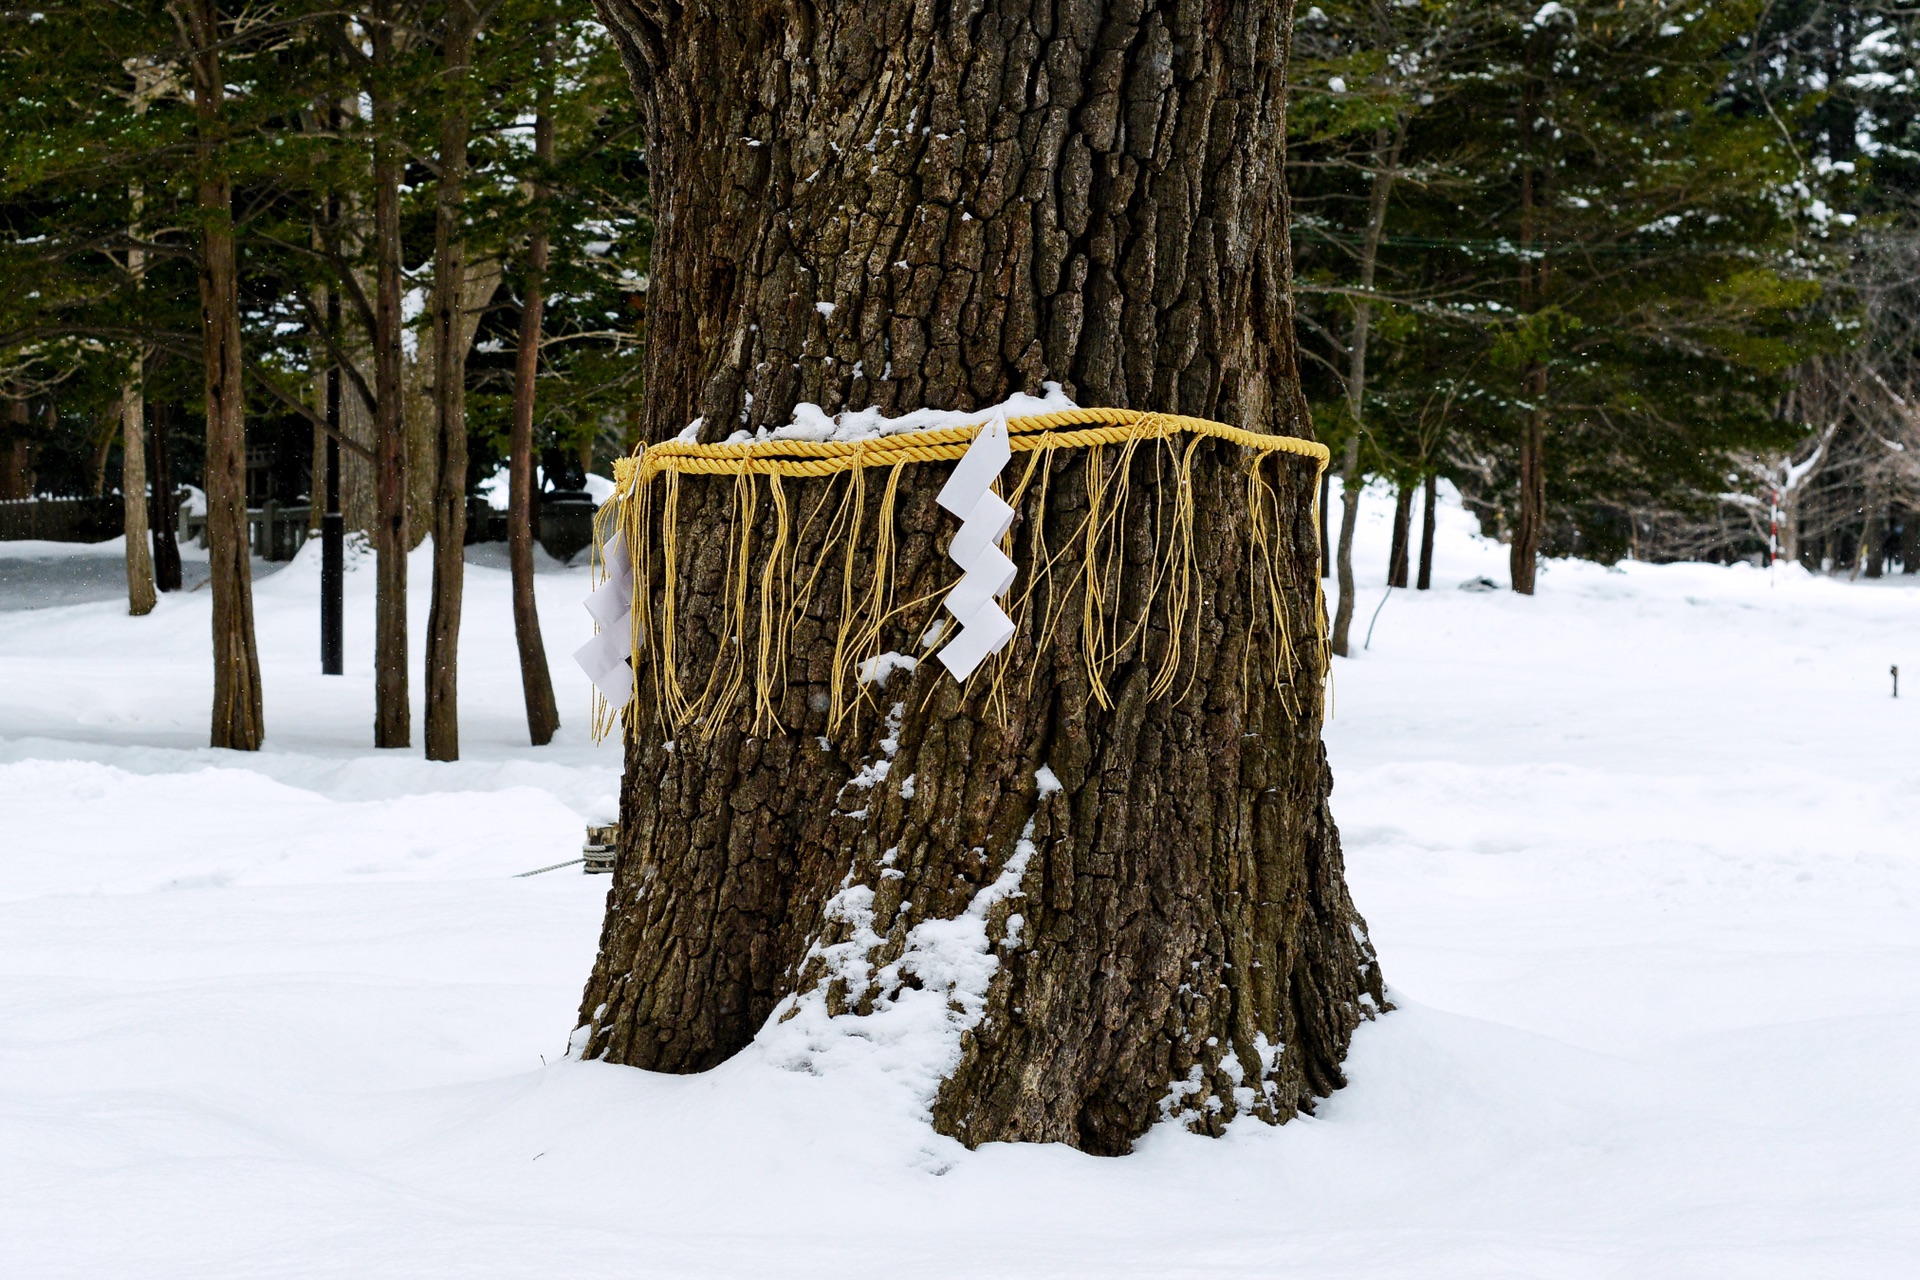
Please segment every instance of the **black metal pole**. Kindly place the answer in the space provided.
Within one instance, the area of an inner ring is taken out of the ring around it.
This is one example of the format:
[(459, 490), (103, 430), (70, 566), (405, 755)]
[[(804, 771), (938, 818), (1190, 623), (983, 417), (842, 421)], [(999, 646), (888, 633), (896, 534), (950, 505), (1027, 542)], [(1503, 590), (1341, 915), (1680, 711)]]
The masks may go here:
[[(322, 521), (321, 619), (321, 655), (323, 675), (341, 675), (344, 669), (343, 607), (344, 582), (344, 525), (339, 503), (339, 449), (341, 374), (336, 364), (326, 373), (326, 412), (328, 431), (325, 449), (325, 510)], [(339, 313), (338, 297), (330, 289), (328, 300), (328, 323), (337, 329)]]

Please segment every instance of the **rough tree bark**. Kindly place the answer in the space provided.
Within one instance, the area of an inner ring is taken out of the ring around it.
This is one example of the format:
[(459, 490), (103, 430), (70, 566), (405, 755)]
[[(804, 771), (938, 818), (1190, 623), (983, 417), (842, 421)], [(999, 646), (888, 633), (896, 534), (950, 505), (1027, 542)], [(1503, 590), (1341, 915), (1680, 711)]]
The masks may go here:
[[(586, 1055), (660, 1070), (702, 1071), (746, 1046), (788, 994), (809, 993), (856, 1014), (870, 1007), (809, 962), (809, 947), (851, 938), (826, 905), (845, 885), (871, 890), (875, 967), (899, 957), (916, 922), (958, 916), (1030, 840), (1019, 896), (988, 916), (999, 965), (931, 1110), (935, 1126), (967, 1143), (1034, 1139), (1118, 1154), (1166, 1111), (1212, 1133), (1238, 1113), (1279, 1122), (1337, 1086), (1352, 1029), (1384, 1002), (1375, 960), (1345, 886), (1322, 743), (1317, 662), (1297, 667), (1288, 687), (1246, 680), (1245, 493), (1237, 448), (1206, 445), (1194, 466), (1195, 539), (1206, 603), (1183, 655), (1183, 698), (1144, 696), (1167, 636), (1151, 632), (1124, 650), (1110, 708), (1090, 698), (1077, 633), (1016, 634), (1001, 708), (930, 661), (882, 686), (876, 713), (827, 726), (831, 616), (801, 621), (779, 730), (755, 736), (743, 721), (671, 740), (643, 693), (628, 750), (617, 870), (577, 1041)], [(1311, 434), (1295, 368), (1282, 160), (1287, 5), (1011, 1), (962, 11), (899, 0), (788, 10), (599, 0), (631, 72), (649, 134), (656, 235), (649, 301), (647, 439), (673, 437), (698, 416), (702, 439), (786, 421), (799, 400), (840, 408), (977, 407), (1054, 379), (1082, 404), (1174, 410), (1275, 433)], [(676, 535), (687, 551), (677, 629), (689, 675), (716, 659), (731, 485), (687, 486)], [(951, 583), (947, 519), (931, 502), (949, 467), (919, 464), (901, 472), (894, 581), (902, 601)], [(1312, 468), (1281, 459), (1265, 473), (1280, 492), (1287, 623), (1305, 650), (1319, 624)], [(1086, 452), (1058, 454), (1049, 492), (1027, 491), (1017, 524), (1071, 531), (1086, 508)], [(1116, 610), (1141, 609), (1139, 567), (1117, 579)], [(1151, 459), (1132, 471), (1134, 504), (1160, 497)], [(894, 632), (905, 648), (933, 613), (917, 605)], [(825, 481), (794, 481), (795, 504), (811, 502)]]
[(218, 51), (221, 38), (217, 0), (189, 0), (182, 25), (191, 53), (194, 105), (197, 118), (197, 204), (201, 220), (200, 287), (206, 421), (205, 483), (214, 647), (214, 697), (210, 743), (216, 747), (257, 751), (264, 737), (261, 680), (252, 611), (249, 530), (246, 505), (244, 404), (237, 258), (233, 226), (231, 181), (221, 156), (224, 88)]
[(407, 507), (406, 444), (403, 424), (400, 187), (404, 162), (398, 136), (398, 108), (389, 82), (397, 52), (393, 0), (374, 0), (371, 17), (371, 110), (373, 130), (374, 239), (376, 278), (373, 337), (376, 500), (375, 744), (379, 749), (410, 746), (410, 704), (408, 688), (407, 559), (411, 547)]
[(458, 760), (458, 640), (462, 606), (466, 517), (467, 448), (465, 409), (466, 320), (465, 297), (467, 259), (463, 215), (469, 127), (466, 91), (478, 17), (470, 0), (449, 0), (446, 10), (442, 88), (448, 97), (442, 111), (436, 210), (434, 314), (436, 461), (432, 595), (426, 647), (426, 755), (430, 760)]
[[(516, 356), (509, 455), (508, 545), (514, 624), (529, 734), (532, 745), (547, 745), (560, 724), (540, 626), (534, 590), (533, 537), (534, 466), (533, 433), (549, 239), (544, 207), (529, 232)], [(554, 143), (550, 104), (550, 53), (543, 45), (534, 126), (535, 165), (545, 167), (553, 162)], [(536, 182), (532, 194), (537, 203), (547, 196), (545, 185)]]
[(1329, 539), (1329, 525), (1328, 508), (1331, 478), (1329, 474), (1322, 472), (1317, 504), (1317, 535), (1320, 546), (1320, 576), (1324, 579), (1332, 575), (1332, 551)]

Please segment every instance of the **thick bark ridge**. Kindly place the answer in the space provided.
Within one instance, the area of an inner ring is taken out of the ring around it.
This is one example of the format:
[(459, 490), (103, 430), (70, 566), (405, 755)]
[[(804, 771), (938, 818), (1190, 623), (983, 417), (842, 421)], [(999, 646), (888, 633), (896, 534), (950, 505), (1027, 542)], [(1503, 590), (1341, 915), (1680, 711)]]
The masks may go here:
[[(1020, 890), (987, 918), (999, 965), (931, 1110), (936, 1127), (967, 1142), (1038, 1139), (1116, 1154), (1163, 1115), (1212, 1132), (1239, 1113), (1280, 1121), (1336, 1086), (1352, 1029), (1384, 1003), (1377, 966), (1345, 887), (1321, 743), (1313, 467), (1291, 458), (1262, 464), (1279, 496), (1285, 627), (1301, 656), (1277, 683), (1253, 671), (1278, 638), (1249, 616), (1246, 483), (1240, 449), (1208, 442), (1192, 468), (1200, 604), (1182, 641), (1181, 696), (1146, 697), (1169, 631), (1147, 624), (1124, 645), (1107, 706), (1091, 695), (1076, 627), (1025, 626), (996, 700), (982, 677), (958, 687), (934, 661), (869, 687), (866, 713), (828, 725), (839, 567), (832, 559), (795, 634), (778, 730), (756, 733), (746, 720), (672, 730), (643, 691), (623, 784), (621, 849), (597, 962), (582, 1003), (585, 1054), (665, 1071), (704, 1070), (743, 1048), (789, 994), (823, 989), (830, 1008), (859, 1013), (886, 992), (856, 997), (819, 962), (818, 948), (850, 937), (829, 901), (847, 885), (872, 889), (873, 966), (898, 957), (917, 921), (956, 917), (1020, 855)], [(1294, 365), (1282, 162), (1287, 6), (1238, 2), (959, 6), (884, 0), (820, 10), (599, 1), (627, 61), (650, 133), (657, 238), (649, 301), (647, 439), (671, 438), (697, 416), (703, 440), (788, 421), (799, 400), (839, 409), (973, 408), (1056, 380), (1081, 404), (1176, 411), (1279, 434), (1312, 435)], [(680, 678), (697, 689), (719, 655), (733, 486), (688, 481), (678, 510)], [(949, 468), (918, 464), (899, 475), (895, 599), (930, 598), (891, 621), (878, 647), (912, 652), (954, 570), (943, 554), (953, 524), (931, 501)], [(1156, 449), (1134, 459), (1122, 560), (1105, 586), (1116, 617), (1144, 618), (1151, 518), (1171, 497)], [(1020, 502), (1015, 559), (1032, 582), (1034, 530), (1060, 545), (1087, 509), (1090, 456), (1062, 452)], [(829, 482), (794, 481), (788, 503), (809, 511)], [(818, 535), (795, 522), (799, 562), (819, 560)]]

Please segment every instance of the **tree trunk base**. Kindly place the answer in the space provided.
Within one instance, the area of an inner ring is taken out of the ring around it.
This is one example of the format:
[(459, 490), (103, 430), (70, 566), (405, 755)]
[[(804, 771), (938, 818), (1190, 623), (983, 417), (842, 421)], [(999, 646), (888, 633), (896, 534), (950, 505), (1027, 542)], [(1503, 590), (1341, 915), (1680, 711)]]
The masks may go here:
[[(967, 1143), (1044, 1140), (1115, 1155), (1162, 1119), (1212, 1134), (1243, 1113), (1277, 1124), (1343, 1083), (1340, 1065), (1356, 1025), (1387, 1007), (1378, 966), (1348, 892), (1328, 797), (1317, 661), (1300, 661), (1277, 683), (1258, 675), (1272, 630), (1250, 626), (1243, 480), (1232, 466), (1194, 467), (1196, 570), (1208, 606), (1195, 612), (1178, 694), (1150, 696), (1167, 631), (1152, 628), (1097, 698), (1067, 627), (1042, 646), (1034, 609), (1001, 677), (957, 685), (935, 661), (907, 664), (863, 687), (865, 710), (830, 723), (831, 625), (798, 630), (778, 730), (667, 728), (643, 674), (623, 793), (622, 842), (597, 963), (582, 1002), (582, 1055), (674, 1073), (710, 1069), (786, 1018), (851, 1035), (913, 991), (944, 999), (946, 1022), (914, 1034), (951, 1035), (958, 1046), (929, 1105), (934, 1127)], [(1312, 471), (1302, 468), (1282, 491), (1286, 628), (1295, 638), (1318, 634)], [(902, 482), (897, 599), (935, 599), (942, 570), (930, 479)], [(1051, 544), (1086, 504), (1077, 461), (1022, 505), (1026, 529), (1045, 521)], [(733, 487), (721, 482), (692, 492), (679, 545), (729, 551), (719, 526)], [(1154, 616), (1140, 598), (1153, 556), (1136, 545), (1109, 601), (1124, 617)], [(1129, 526), (1151, 528), (1153, 462), (1141, 458)], [(909, 610), (886, 641), (906, 650), (933, 619), (927, 604)], [(679, 578), (718, 591), (725, 572), (696, 557)], [(827, 582), (815, 597), (839, 602), (841, 586)]]

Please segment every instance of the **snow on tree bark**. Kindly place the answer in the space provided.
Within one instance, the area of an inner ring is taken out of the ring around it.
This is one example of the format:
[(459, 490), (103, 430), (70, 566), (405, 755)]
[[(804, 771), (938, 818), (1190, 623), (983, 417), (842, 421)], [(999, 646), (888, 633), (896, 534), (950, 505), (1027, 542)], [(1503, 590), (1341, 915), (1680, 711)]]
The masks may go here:
[[(1039, 1139), (1117, 1154), (1163, 1115), (1213, 1133), (1238, 1113), (1279, 1122), (1335, 1087), (1353, 1028), (1385, 1003), (1378, 968), (1347, 891), (1328, 796), (1317, 666), (1279, 685), (1243, 677), (1249, 629), (1244, 481), (1237, 448), (1208, 441), (1194, 466), (1195, 543), (1205, 603), (1183, 648), (1182, 697), (1146, 696), (1169, 637), (1145, 627), (1124, 653), (1109, 706), (1091, 696), (1076, 628), (1017, 634), (999, 702), (925, 662), (872, 684), (873, 712), (828, 724), (837, 582), (797, 624), (781, 729), (754, 734), (747, 717), (671, 737), (643, 682), (623, 788), (620, 858), (577, 1040), (586, 1055), (666, 1071), (703, 1071), (738, 1051), (801, 994), (858, 1016), (939, 975), (900, 964), (921, 927), (982, 912), (993, 974), (983, 996), (954, 994), (964, 1033), (930, 1109), (936, 1127), (967, 1142)], [(1056, 380), (1081, 404), (1175, 411), (1278, 434), (1312, 435), (1295, 368), (1282, 163), (1287, 7), (1246, 2), (942, 8), (896, 0), (791, 12), (601, 0), (634, 82), (648, 132), (656, 233), (649, 306), (646, 439), (667, 440), (698, 418), (702, 440), (787, 422), (802, 400), (826, 409), (976, 408)], [(678, 655), (688, 682), (719, 656), (732, 486), (689, 482), (679, 504)], [(896, 510), (895, 599), (936, 598), (953, 574), (942, 552), (953, 522), (932, 503), (949, 467), (917, 464), (901, 472)], [(1313, 468), (1280, 458), (1263, 464), (1282, 501), (1286, 627), (1303, 647), (1319, 628)], [(1049, 487), (1024, 496), (1017, 521), (1071, 530), (1087, 505), (1087, 453), (1061, 455)], [(1131, 477), (1134, 504), (1152, 504), (1160, 478), (1144, 450)], [(1146, 588), (1121, 568), (1112, 607), (1136, 617)], [(894, 624), (910, 642), (934, 615), (928, 602)], [(824, 481), (794, 481), (795, 509), (813, 501)]]

